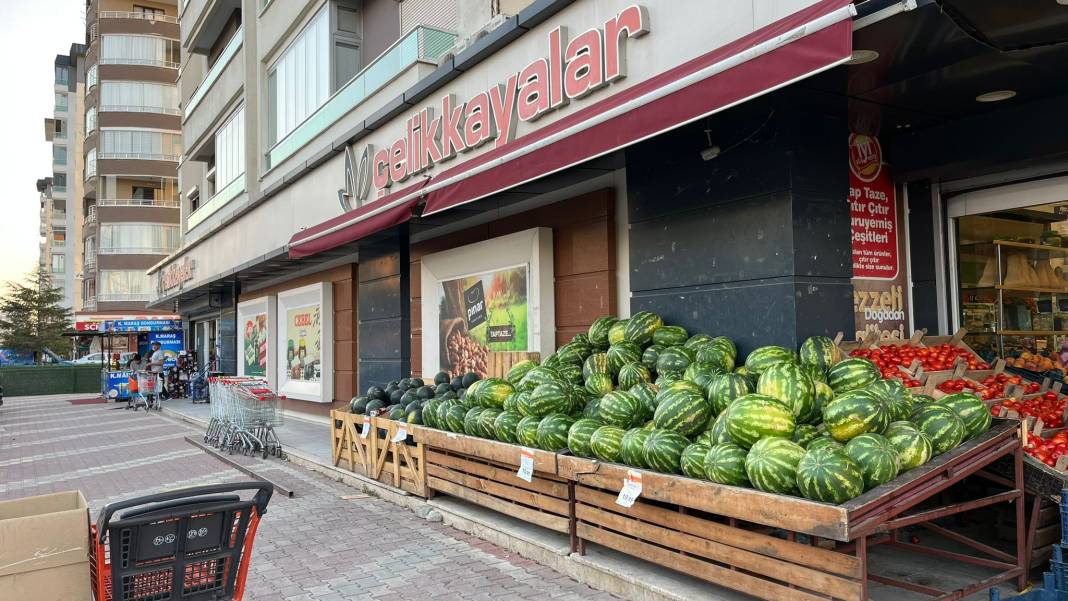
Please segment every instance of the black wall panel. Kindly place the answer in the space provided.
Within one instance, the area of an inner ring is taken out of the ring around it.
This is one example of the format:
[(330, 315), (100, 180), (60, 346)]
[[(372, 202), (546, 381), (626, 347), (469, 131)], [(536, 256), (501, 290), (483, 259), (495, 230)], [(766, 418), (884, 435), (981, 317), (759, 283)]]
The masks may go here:
[(386, 234), (376, 237), (374, 243), (359, 248), (358, 283), (358, 389), (365, 390), (371, 386), (401, 378), (410, 373), (409, 345), (405, 342), (410, 339), (410, 287), (408, 227), (403, 225)]

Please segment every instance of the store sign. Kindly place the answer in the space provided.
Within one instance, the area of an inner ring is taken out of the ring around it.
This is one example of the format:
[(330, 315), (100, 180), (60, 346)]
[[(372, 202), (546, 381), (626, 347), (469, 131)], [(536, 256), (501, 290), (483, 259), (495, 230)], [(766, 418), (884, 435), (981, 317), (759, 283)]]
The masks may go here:
[(151, 344), (158, 342), (164, 355), (164, 366), (169, 367), (174, 367), (177, 363), (177, 359), (180, 352), (184, 350), (184, 342), (183, 333), (179, 331), (177, 332), (156, 332), (150, 333), (147, 337), (147, 347), (149, 347), (149, 353)]
[(193, 279), (195, 268), (195, 261), (186, 255), (182, 261), (173, 263), (160, 270), (158, 278), (158, 292), (163, 293), (179, 287), (184, 283)]
[(100, 331), (122, 333), (155, 332), (174, 331), (183, 329), (181, 320), (167, 319), (131, 319), (129, 320), (114, 320), (104, 321)]
[(94, 332), (99, 331), (104, 321), (94, 320), (87, 320), (85, 321), (75, 321), (75, 331)]
[(343, 208), (351, 206), (351, 197), (362, 204), (372, 188), (382, 192), (441, 163), (490, 143), (499, 148), (514, 140), (519, 123), (531, 123), (549, 113), (602, 89), (626, 76), (626, 41), (630, 38), (638, 38), (649, 32), (649, 18), (645, 7), (630, 4), (605, 22), (602, 27), (587, 29), (568, 41), (566, 28), (558, 27), (549, 33), (547, 55), (533, 61), (507, 78), (460, 103), (452, 93), (440, 98), (438, 109), (427, 107), (409, 117), (405, 123), (405, 135), (381, 149), (366, 145), (358, 163), (355, 159), (356, 153), (350, 148), (346, 154), (346, 188), (338, 192)]
[(908, 275), (901, 259), (908, 250), (904, 248), (905, 236), (899, 233), (902, 222), (900, 216), (904, 214), (889, 168), (883, 163), (882, 150), (877, 138), (859, 134), (851, 134), (849, 138), (849, 174), (850, 182), (849, 201), (851, 214), (854, 300), (854, 314), (857, 340), (862, 339), (874, 330), (883, 340), (900, 340), (909, 338)]

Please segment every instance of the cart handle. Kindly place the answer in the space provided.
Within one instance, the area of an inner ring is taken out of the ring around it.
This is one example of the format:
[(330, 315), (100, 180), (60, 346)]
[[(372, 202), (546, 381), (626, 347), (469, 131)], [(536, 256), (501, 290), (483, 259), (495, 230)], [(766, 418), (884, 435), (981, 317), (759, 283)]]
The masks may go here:
[(99, 512), (96, 522), (98, 543), (102, 544), (107, 530), (107, 526), (113, 514), (119, 510), (137, 506), (189, 497), (196, 497), (222, 493), (253, 490), (258, 491), (253, 499), (256, 506), (258, 515), (264, 515), (269, 501), (274, 492), (274, 485), (264, 481), (252, 481), (250, 482), (222, 483), (174, 490), (121, 501), (105, 505)]

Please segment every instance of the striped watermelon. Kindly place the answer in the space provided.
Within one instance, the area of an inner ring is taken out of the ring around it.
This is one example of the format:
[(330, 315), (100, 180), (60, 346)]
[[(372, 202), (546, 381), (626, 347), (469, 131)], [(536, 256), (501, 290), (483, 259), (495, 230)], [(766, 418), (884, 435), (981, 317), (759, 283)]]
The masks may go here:
[(680, 466), (682, 474), (691, 478), (702, 479), (707, 479), (705, 472), (705, 457), (710, 449), (710, 445), (702, 443), (694, 443), (685, 447), (680, 458)]
[(647, 382), (631, 387), (628, 391), (642, 402), (642, 419), (646, 421), (653, 418), (657, 404), (656, 398), (660, 390), (653, 384)]
[(785, 438), (770, 437), (758, 440), (747, 453), (745, 467), (748, 478), (755, 488), (767, 492), (789, 494), (796, 492), (798, 466), (801, 459), (805, 454), (805, 449), (793, 442)]
[(644, 444), (652, 432), (652, 429), (644, 428), (633, 428), (626, 431), (621, 441), (621, 460), (624, 464), (648, 470), (649, 466), (645, 463), (644, 454)]
[(583, 344), (590, 345), (590, 341), (589, 337), (587, 333), (580, 332), (573, 336), (571, 342), (579, 342)]
[(658, 357), (657, 362), (656, 370), (658, 374), (662, 375), (671, 373), (681, 375), (695, 359), (695, 352), (684, 347), (668, 347), (661, 351)]
[(712, 405), (714, 413), (718, 415), (724, 411), (728, 405), (736, 399), (753, 392), (748, 381), (744, 376), (734, 373), (716, 375), (709, 383), (706, 389), (707, 397)]
[(743, 365), (735, 368), (734, 373), (745, 378), (748, 383), (750, 388), (754, 391), (759, 378), (759, 374), (751, 372)]
[(544, 363), (540, 366), (534, 367), (522, 378), (519, 385), (515, 390), (522, 391), (531, 392), (539, 385), (552, 382), (566, 383), (566, 380), (554, 369), (545, 365)]
[(746, 449), (730, 442), (725, 442), (711, 446), (705, 458), (705, 474), (707, 479), (718, 483), (735, 486), (750, 486), (745, 467), (746, 457), (748, 453)]
[(652, 343), (663, 347), (678, 346), (683, 345), (687, 340), (689, 335), (685, 329), (679, 326), (669, 325), (664, 325), (654, 331), (652, 338)]
[(622, 319), (615, 322), (610, 326), (608, 334), (608, 340), (609, 346), (625, 341), (624, 333), (628, 323), (629, 319)]
[(643, 406), (637, 397), (625, 391), (617, 390), (602, 397), (598, 408), (598, 417), (604, 424), (626, 428), (639, 424), (643, 413)]
[(924, 394), (914, 394), (912, 395), (914, 411), (921, 405), (932, 403), (936, 402), (932, 396)]
[(585, 361), (583, 365), (582, 374), (584, 379), (588, 379), (592, 374), (604, 374), (611, 375), (609, 368), (607, 353), (603, 352), (598, 352), (590, 355)]
[(592, 353), (592, 349), (589, 344), (580, 340), (570, 342), (562, 346), (558, 349), (556, 354), (561, 364), (572, 364), (581, 367), (586, 358)]
[(584, 379), (582, 373), (581, 367), (572, 363), (566, 363), (560, 365), (556, 368), (561, 377), (567, 382), (574, 385), (582, 385)]
[(477, 397), (473, 400), (484, 407), (501, 409), (506, 398), (515, 391), (514, 387), (505, 380), (498, 378), (488, 378), (478, 382), (479, 385)]
[(608, 347), (607, 356), (609, 373), (614, 374), (618, 374), (623, 365), (633, 362), (640, 362), (642, 353), (641, 348), (632, 342), (623, 341)]
[(442, 429), (437, 424), (436, 420), (438, 408), (445, 400), (440, 399), (430, 399), (423, 408), (422, 416), (424, 425), (437, 429)]
[(582, 412), (583, 417), (589, 418), (598, 419), (599, 411), (600, 398), (593, 397), (587, 400)]
[(730, 435), (727, 428), (729, 408), (721, 412), (713, 422), (707, 431), (708, 442), (712, 445), (728, 442), (732, 442)]
[(668, 347), (654, 344), (644, 350), (640, 361), (645, 367), (651, 371), (655, 371), (660, 352), (661, 352)]
[(924, 464), (930, 459), (933, 453), (933, 448), (928, 437), (917, 429), (910, 421), (898, 421), (889, 424), (884, 434), (885, 437), (897, 452), (899, 457), (900, 471), (904, 472)]
[(910, 418), (911, 422), (931, 440), (933, 455), (939, 455), (956, 447), (964, 440), (967, 430), (963, 420), (951, 409), (939, 403), (923, 405), (916, 409)]
[(495, 428), (495, 421), (502, 411), (495, 408), (484, 408), (479, 415), (477, 428), (481, 436), (491, 439), (497, 439)]
[(607, 349), (609, 345), (608, 339), (609, 331), (613, 324), (617, 321), (615, 317), (609, 316), (604, 316), (596, 319), (590, 326), (587, 334), (590, 345), (594, 348), (602, 350)]
[(694, 360), (698, 363), (714, 365), (721, 372), (732, 372), (735, 366), (735, 357), (721, 344), (717, 344), (713, 341), (697, 349)]
[(518, 407), (519, 412), (525, 416), (537, 416), (542, 417), (554, 413), (566, 413), (570, 411), (571, 405), (571, 389), (569, 384), (554, 382), (550, 382), (537, 386), (525, 400), (521, 398)]
[(683, 381), (680, 373), (667, 373), (665, 374), (660, 374), (654, 382), (654, 383), (658, 388), (662, 389), (676, 382)]
[(540, 422), (536, 431), (537, 447), (547, 451), (556, 452), (567, 447), (570, 428), (576, 420), (568, 415), (556, 413), (547, 416)]
[(940, 399), (938, 403), (951, 409), (961, 418), (966, 430), (964, 439), (967, 440), (987, 431), (992, 423), (992, 415), (980, 398), (972, 393), (962, 392), (949, 395)]
[(572, 385), (570, 398), (571, 402), (569, 414), (577, 414), (582, 412), (590, 399), (599, 398), (581, 385)]
[(753, 350), (746, 358), (745, 365), (747, 371), (758, 376), (763, 373), (766, 369), (778, 363), (788, 362), (793, 363), (797, 362), (796, 356), (794, 352), (786, 348), (779, 346), (764, 346)]
[(504, 411), (497, 415), (493, 425), (494, 432), (497, 440), (508, 443), (514, 444), (518, 442), (516, 435), (516, 429), (523, 416), (516, 412), (508, 411)]
[(841, 504), (861, 494), (864, 490), (864, 477), (861, 467), (841, 449), (828, 446), (820, 448), (806, 450), (797, 467), (796, 483), (801, 495), (810, 500), (836, 504)]
[(602, 373), (597, 373), (586, 376), (585, 385), (586, 390), (596, 397), (601, 397), (615, 389), (612, 377), (608, 374)]
[(706, 362), (694, 362), (688, 366), (683, 375), (683, 379), (697, 385), (701, 390), (703, 394), (712, 378), (724, 371), (714, 364)]
[(590, 446), (590, 440), (594, 432), (603, 425), (599, 420), (587, 418), (583, 418), (574, 422), (569, 429), (567, 435), (567, 447), (573, 455), (584, 457), (592, 457), (592, 452)]
[(796, 428), (796, 423), (791, 409), (774, 398), (753, 393), (739, 398), (730, 405), (726, 422), (726, 429), (732, 441), (746, 448), (750, 448), (760, 439), (772, 437), (791, 438)]
[(522, 360), (512, 366), (508, 371), (505, 379), (514, 387), (516, 388), (529, 371), (538, 366), (538, 364), (531, 360)]
[(602, 426), (593, 433), (590, 440), (590, 447), (595, 457), (603, 461), (619, 463), (621, 456), (621, 447), (622, 439), (626, 431), (622, 428), (611, 426)]
[(811, 379), (815, 382), (819, 382), (826, 383), (827, 377), (826, 371), (821, 367), (809, 364), (801, 363), (800, 366)]
[(619, 383), (619, 387), (624, 390), (629, 390), (639, 384), (651, 382), (652, 376), (649, 370), (639, 362), (632, 362), (624, 364), (620, 369), (617, 378)]
[(803, 447), (807, 449), (809, 443), (817, 438), (822, 437), (816, 427), (808, 424), (802, 424), (797, 426), (791, 440)]
[(654, 428), (649, 436), (645, 441), (643, 447), (643, 456), (645, 463), (651, 469), (663, 473), (679, 473), (681, 469), (680, 465), (682, 452), (691, 443), (685, 436), (675, 431), (658, 428)]
[(822, 448), (831, 448), (840, 450), (844, 449), (844, 445), (843, 445), (832, 437), (822, 435), (812, 440), (805, 446), (806, 450), (814, 450)]
[(886, 438), (879, 434), (871, 433), (866, 433), (855, 437), (845, 444), (844, 452), (860, 466), (864, 477), (865, 488), (870, 489), (890, 481), (897, 476), (899, 468), (899, 458), (896, 450)]
[(712, 415), (711, 407), (702, 394), (695, 386), (687, 386), (681, 381), (661, 390), (657, 397), (657, 405), (653, 418), (656, 428), (672, 430), (677, 432), (684, 436), (692, 436), (704, 430)]
[(533, 448), (537, 448), (537, 432), (542, 418), (535, 416), (528, 416), (522, 418), (516, 427), (515, 435), (518, 443), (523, 446)]
[(560, 362), (559, 359), (555, 353), (553, 353), (541, 359), (541, 366), (547, 368), (554, 369), (559, 366)]
[(891, 421), (906, 420), (912, 411), (912, 397), (910, 392), (906, 389), (901, 381), (896, 379), (880, 379), (866, 387), (865, 389), (887, 405)]
[(797, 364), (790, 362), (780, 362), (770, 366), (759, 376), (756, 393), (778, 399), (791, 408), (798, 423), (808, 423), (815, 421), (818, 416), (815, 409), (814, 386), (811, 380)]
[(841, 352), (839, 348), (832, 339), (825, 336), (814, 336), (805, 340), (799, 351), (800, 361), (805, 364), (817, 366), (825, 371), (841, 360)]
[(881, 373), (876, 365), (869, 360), (864, 358), (855, 357), (842, 360), (827, 370), (827, 382), (836, 394), (865, 387), (877, 381), (881, 377)]
[(447, 430), (458, 433), (465, 433), (465, 418), (467, 411), (461, 404), (450, 405), (446, 413), (444, 422)]
[(649, 345), (653, 340), (654, 333), (663, 326), (663, 320), (659, 315), (646, 311), (639, 311), (630, 317), (623, 333), (624, 340), (631, 342), (641, 347)]
[(822, 415), (823, 408), (832, 401), (834, 397), (834, 393), (830, 386), (821, 381), (814, 381), (814, 402), (816, 410)]
[(708, 345), (703, 345), (702, 348), (712, 347), (721, 349), (731, 357), (732, 361), (736, 361), (738, 355), (736, 346), (730, 338), (723, 336), (717, 336), (709, 341)]
[(851, 390), (837, 396), (823, 408), (823, 419), (829, 433), (837, 440), (844, 443), (861, 434), (869, 432), (881, 433), (890, 421), (888, 407), (866, 390)]
[(485, 408), (478, 406), (469, 409), (465, 414), (463, 421), (463, 433), (472, 436), (486, 437), (481, 433), (479, 417), (481, 413)]
[(699, 333), (693, 335), (685, 342), (683, 346), (696, 352), (700, 348), (712, 341), (712, 337), (703, 333)]
[(509, 411), (518, 412), (518, 405), (520, 397), (523, 395), (529, 396), (529, 393), (523, 392), (514, 392), (505, 399), (502, 408), (505, 411)]

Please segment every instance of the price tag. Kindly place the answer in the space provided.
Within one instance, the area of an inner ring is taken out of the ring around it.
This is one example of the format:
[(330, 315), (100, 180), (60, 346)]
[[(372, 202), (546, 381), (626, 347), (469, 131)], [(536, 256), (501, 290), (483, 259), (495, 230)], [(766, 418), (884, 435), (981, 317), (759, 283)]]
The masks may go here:
[(640, 472), (633, 470), (628, 470), (624, 482), (623, 486), (616, 500), (617, 504), (626, 508), (630, 508), (641, 494), (642, 490), (642, 476)]
[(401, 425), (398, 429), (395, 435), (391, 438), (391, 442), (395, 443), (399, 443), (403, 442), (407, 439), (408, 433), (405, 426)]
[(360, 434), (361, 438), (368, 438), (371, 427), (370, 423), (370, 419), (366, 414), (363, 418), (363, 426)]
[(534, 454), (532, 450), (523, 448), (520, 453), (520, 466), (516, 475), (521, 479), (528, 482), (532, 482), (534, 467)]

